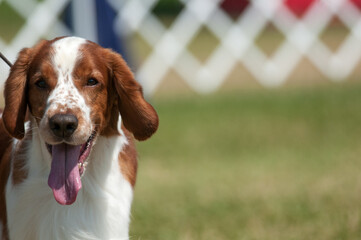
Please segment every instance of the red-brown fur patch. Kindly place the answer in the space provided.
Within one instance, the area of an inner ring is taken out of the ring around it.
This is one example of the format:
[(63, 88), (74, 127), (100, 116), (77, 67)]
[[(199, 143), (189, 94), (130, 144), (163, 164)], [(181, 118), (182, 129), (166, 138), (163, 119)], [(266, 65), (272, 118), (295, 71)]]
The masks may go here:
[[(78, 62), (74, 70), (73, 77), (74, 83), (82, 96), (83, 96), (86, 103), (91, 109), (91, 113), (90, 117), (92, 121), (97, 127), (96, 131), (102, 134), (105, 132), (109, 135), (117, 135), (118, 131), (113, 131), (109, 132), (109, 122), (112, 114), (118, 116), (117, 111), (113, 112), (114, 108), (114, 96), (110, 87), (110, 81), (107, 67), (102, 58), (101, 57), (93, 58), (99, 54), (98, 46), (92, 43), (89, 43), (82, 47), (80, 51), (82, 52), (82, 57)], [(100, 83), (95, 86), (87, 86), (87, 81), (92, 78)]]
[(6, 132), (5, 128), (2, 121), (0, 121), (0, 157), (0, 211), (0, 221), (3, 225), (2, 233), (3, 237), (4, 240), (8, 240), (7, 223), (6, 207), (5, 194), (5, 190), (8, 179), (10, 172), (11, 145), (12, 140), (11, 138)]
[(131, 132), (137, 140), (145, 140), (151, 136), (157, 130), (159, 122), (158, 115), (152, 106), (144, 100), (142, 89), (139, 83), (134, 78), (133, 74), (122, 57), (119, 55), (107, 49), (102, 49), (103, 53), (107, 60), (113, 81), (113, 83), (118, 94), (118, 109), (121, 114), (124, 126)]
[(137, 166), (138, 166), (137, 161), (137, 152), (135, 146), (134, 139), (130, 132), (122, 125), (122, 129), (128, 141), (128, 144), (124, 146), (124, 147), (118, 156), (118, 159), (121, 171), (123, 175), (126, 179), (134, 187), (136, 182)]
[(25, 133), (24, 128), (25, 115), (27, 110), (27, 93), (28, 89), (27, 80), (27, 75), (31, 62), (42, 58), (36, 53), (42, 52), (40, 53), (45, 54), (47, 48), (45, 47), (50, 45), (50, 42), (45, 40), (38, 43), (34, 48), (25, 48), (21, 50), (15, 63), (11, 68), (9, 76), (5, 84), (4, 94), (5, 100), (5, 108), (3, 114), (3, 119), (4, 125), (8, 133), (12, 136), (19, 139), (23, 138)]

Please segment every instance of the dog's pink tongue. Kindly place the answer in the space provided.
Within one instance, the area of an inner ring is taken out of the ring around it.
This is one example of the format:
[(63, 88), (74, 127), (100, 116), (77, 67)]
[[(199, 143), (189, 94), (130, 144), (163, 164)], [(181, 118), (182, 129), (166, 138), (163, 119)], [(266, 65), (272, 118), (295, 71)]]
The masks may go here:
[(52, 146), (52, 158), (51, 169), (48, 180), (48, 184), (53, 191), (54, 196), (57, 202), (63, 205), (70, 205), (76, 200), (77, 194), (81, 187), (81, 181), (78, 166), (78, 160), (80, 153), (80, 149), (81, 145), (77, 146), (70, 145), (64, 143)]

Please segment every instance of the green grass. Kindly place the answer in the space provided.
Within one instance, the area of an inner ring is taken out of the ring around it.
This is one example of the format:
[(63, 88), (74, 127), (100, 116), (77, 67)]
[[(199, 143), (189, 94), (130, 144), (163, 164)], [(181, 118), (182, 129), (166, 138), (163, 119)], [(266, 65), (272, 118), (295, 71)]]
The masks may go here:
[(224, 93), (202, 97), (192, 96), (184, 98), (163, 99), (159, 98), (153, 102), (160, 116), (160, 129), (152, 139), (138, 144), (140, 159), (138, 180), (135, 191), (135, 198), (132, 210), (131, 239), (169, 240), (180, 239), (246, 239), (274, 240), (319, 239), (360, 239), (361, 231), (361, 85), (339, 85), (316, 89), (295, 89)]
[(21, 27), (25, 22), (25, 21), (20, 15), (20, 14), (15, 11), (14, 10), (9, 4), (3, 1), (0, 1), (0, 37), (4, 40), (9, 43), (14, 38)]

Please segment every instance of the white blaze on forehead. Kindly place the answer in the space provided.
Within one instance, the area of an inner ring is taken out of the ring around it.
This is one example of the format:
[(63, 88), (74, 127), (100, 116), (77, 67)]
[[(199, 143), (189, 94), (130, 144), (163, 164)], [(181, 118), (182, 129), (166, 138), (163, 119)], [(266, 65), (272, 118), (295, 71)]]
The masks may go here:
[(74, 69), (77, 63), (82, 57), (82, 53), (80, 50), (82, 45), (86, 43), (86, 40), (78, 37), (68, 37), (55, 41), (52, 45), (53, 51), (52, 58), (52, 62), (57, 78), (57, 84), (48, 99), (47, 113), (50, 111), (61, 114), (69, 111), (79, 116), (80, 115), (85, 120), (85, 124), (79, 125), (77, 131), (82, 132), (79, 134), (90, 135), (92, 128), (90, 120), (90, 108), (86, 104), (84, 97), (79, 92), (74, 83), (73, 74)]
[(59, 106), (57, 105), (62, 105), (67, 109), (63, 109), (63, 111), (77, 107), (85, 107), (85, 101), (76, 88), (73, 82), (73, 71), (77, 61), (81, 59), (82, 55), (80, 49), (83, 44), (87, 42), (85, 39), (74, 37), (68, 37), (59, 40), (53, 43), (53, 53), (52, 60), (55, 71), (57, 75), (57, 84), (54, 90), (50, 96), (48, 102), (50, 104), (49, 108), (54, 108)]
[(87, 42), (86, 41), (86, 40), (82, 38), (74, 37), (67, 37), (57, 41), (52, 44), (54, 52), (53, 59), (52, 57), (53, 63), (57, 71), (64, 73), (70, 72), (71, 73), (78, 59), (82, 58), (81, 57), (80, 46)]

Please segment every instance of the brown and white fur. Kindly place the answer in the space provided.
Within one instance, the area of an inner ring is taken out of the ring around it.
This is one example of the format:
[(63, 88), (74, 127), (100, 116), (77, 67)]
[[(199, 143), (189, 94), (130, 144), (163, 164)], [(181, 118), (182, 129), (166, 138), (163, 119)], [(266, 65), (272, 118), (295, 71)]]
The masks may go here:
[[(49, 41), (43, 40), (32, 48), (22, 49), (5, 84), (5, 106), (0, 123), (0, 240), (13, 240), (36, 239), (42, 240), (57, 239), (128, 239), (129, 218), (137, 167), (136, 153), (133, 138), (144, 140), (150, 137), (158, 128), (158, 116), (152, 106), (144, 100), (140, 85), (135, 81), (133, 75), (121, 56), (92, 42), (76, 37), (62, 37)], [(65, 170), (59, 170), (58, 166), (63, 164), (66, 159)], [(65, 181), (59, 180), (57, 176), (65, 176)], [(75, 161), (75, 165), (67, 165)], [(60, 181), (61, 187), (56, 186)]]

